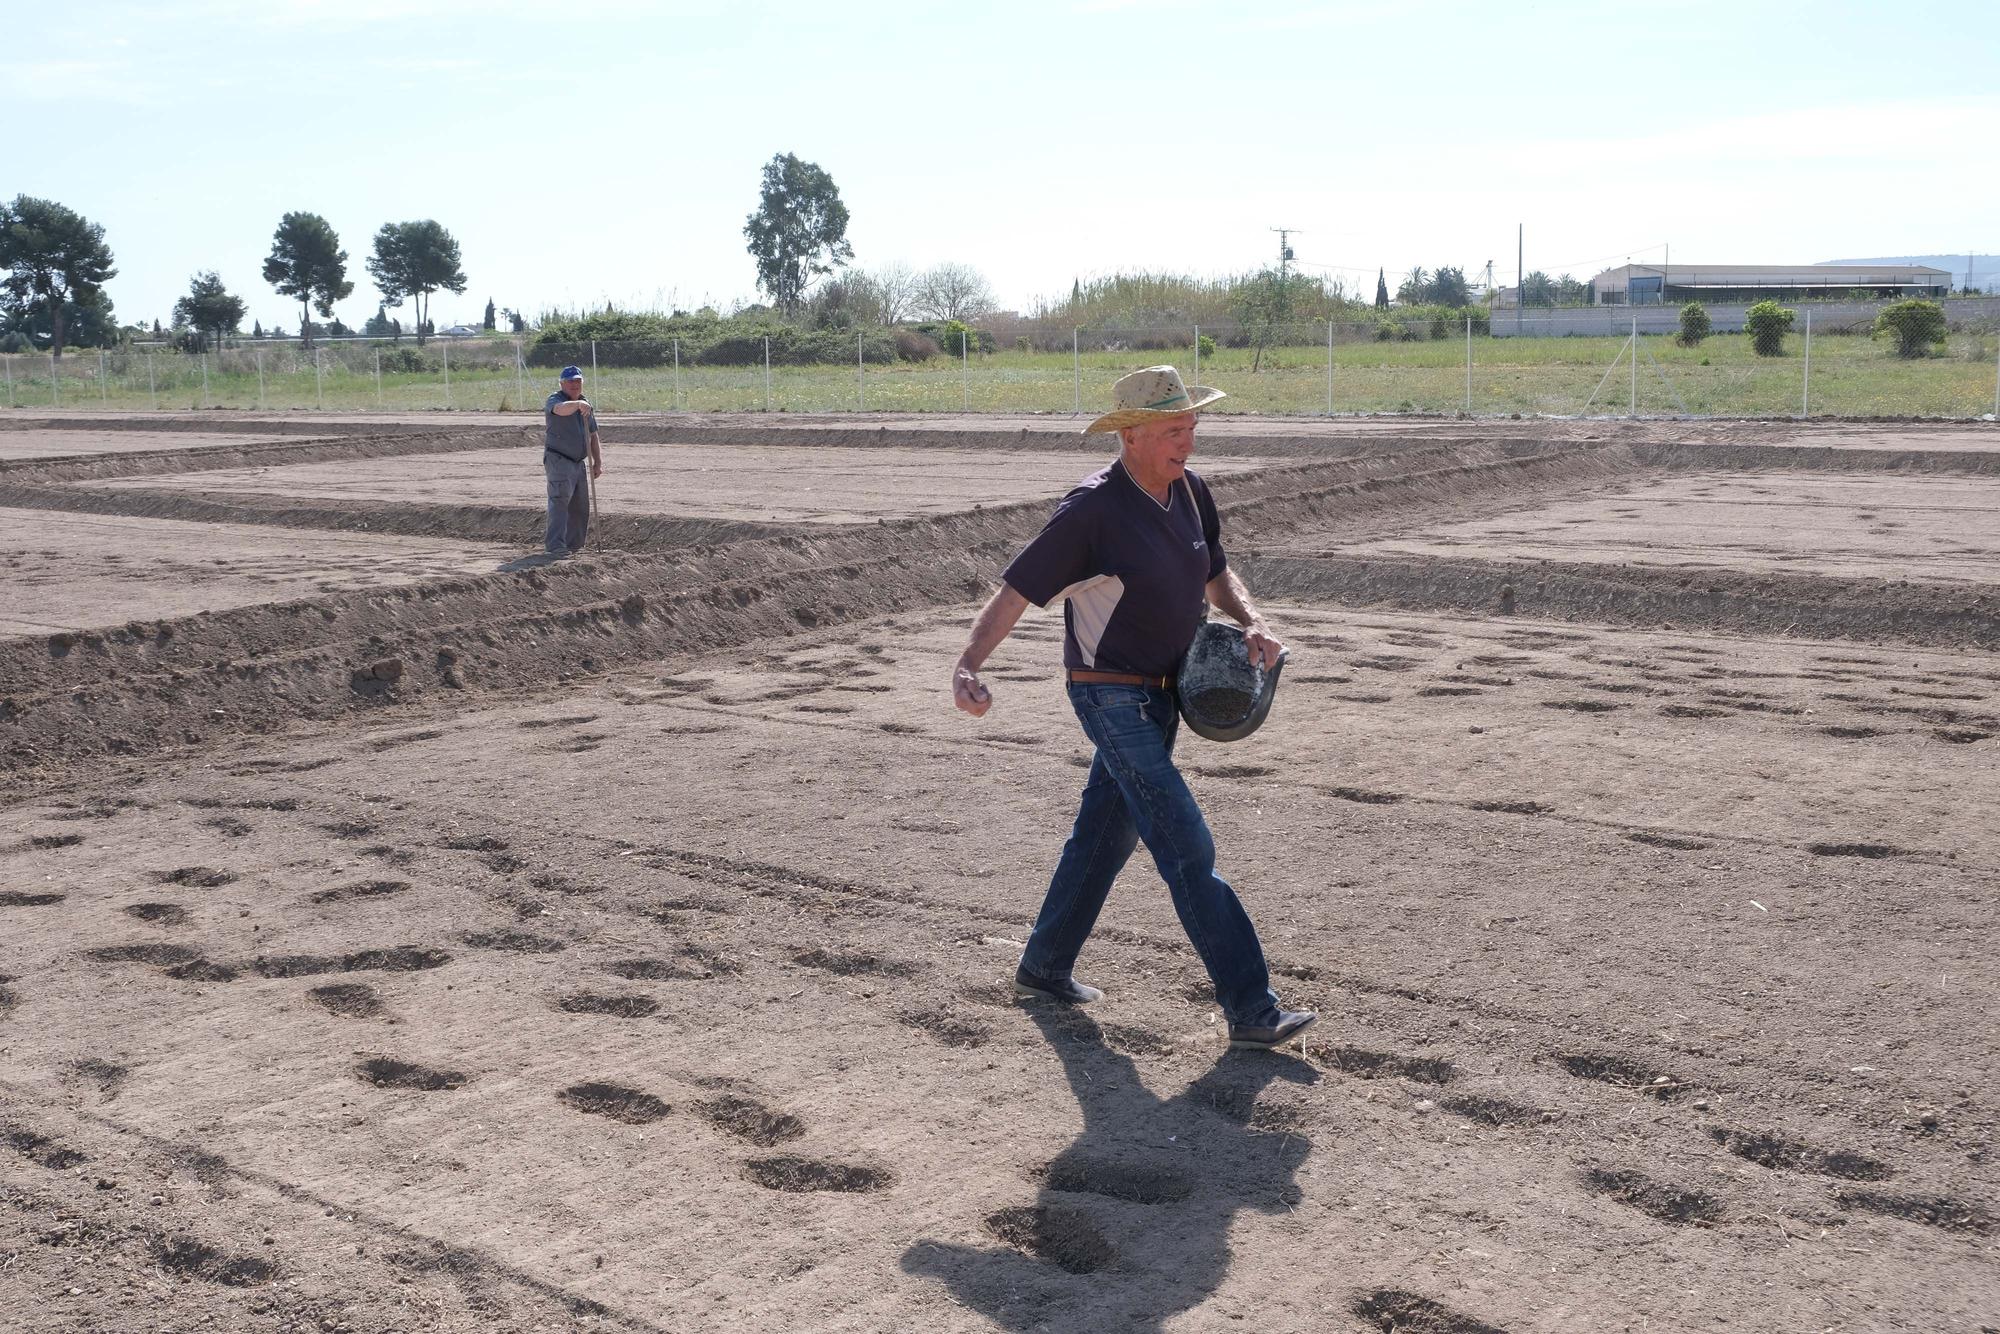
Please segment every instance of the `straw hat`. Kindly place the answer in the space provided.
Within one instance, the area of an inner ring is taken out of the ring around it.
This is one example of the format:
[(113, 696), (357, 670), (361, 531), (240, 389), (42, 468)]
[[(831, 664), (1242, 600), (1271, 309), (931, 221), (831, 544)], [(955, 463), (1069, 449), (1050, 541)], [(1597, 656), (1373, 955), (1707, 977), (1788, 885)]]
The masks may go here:
[(1144, 368), (1121, 377), (1114, 384), (1114, 410), (1100, 417), (1085, 428), (1084, 434), (1110, 432), (1201, 409), (1225, 397), (1221, 390), (1203, 386), (1186, 387), (1175, 366), (1164, 365)]

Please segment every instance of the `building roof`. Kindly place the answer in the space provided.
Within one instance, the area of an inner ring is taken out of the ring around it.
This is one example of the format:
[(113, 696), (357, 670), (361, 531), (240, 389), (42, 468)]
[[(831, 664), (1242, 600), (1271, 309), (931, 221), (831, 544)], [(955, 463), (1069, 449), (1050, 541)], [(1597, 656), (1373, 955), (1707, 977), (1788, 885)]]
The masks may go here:
[(1595, 284), (1623, 287), (1632, 276), (1662, 277), (1675, 286), (1844, 285), (1866, 285), (1870, 283), (1923, 283), (1948, 282), (1951, 276), (1947, 270), (1921, 265), (1840, 265), (1630, 264), (1606, 270), (1591, 280)]

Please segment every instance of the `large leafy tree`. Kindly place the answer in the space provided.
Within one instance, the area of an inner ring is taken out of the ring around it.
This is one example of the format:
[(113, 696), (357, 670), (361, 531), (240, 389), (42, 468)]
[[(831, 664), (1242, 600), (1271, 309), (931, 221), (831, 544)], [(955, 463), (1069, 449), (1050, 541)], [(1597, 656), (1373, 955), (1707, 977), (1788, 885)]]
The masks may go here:
[(263, 277), (280, 293), (302, 302), (302, 339), (310, 347), (312, 331), (309, 309), (316, 308), (323, 317), (331, 317), (334, 302), (352, 294), (354, 284), (346, 277), (347, 252), (341, 249), (337, 233), (323, 217), (309, 212), (286, 212), (274, 235), (273, 248), (263, 264)]
[(462, 268), (460, 248), (455, 238), (434, 219), (384, 224), (374, 238), (374, 252), (366, 266), (389, 305), (399, 305), (408, 298), (415, 298), (419, 343), (429, 325), (429, 295), (439, 289), (462, 295), (468, 284)]
[(760, 207), (747, 218), (744, 233), (757, 268), (759, 285), (787, 317), (796, 315), (814, 281), (850, 261), (854, 252), (845, 238), (850, 215), (832, 178), (817, 165), (789, 153), (776, 155), (764, 166)]
[(116, 274), (111, 253), (103, 238), (103, 228), (55, 201), (20, 195), (9, 204), (0, 204), (0, 265), (9, 272), (3, 283), (10, 304), (24, 316), (37, 309), (48, 325), (52, 355), (60, 358), (66, 330), (75, 315), (84, 310), (99, 310), (110, 324), (110, 303), (103, 298), (102, 285)]
[(237, 332), (247, 308), (246, 302), (227, 291), (217, 272), (198, 272), (192, 280), (189, 293), (178, 300), (173, 309), (174, 323), (192, 330), (196, 350), (204, 350), (211, 335), (219, 343), (223, 335)]

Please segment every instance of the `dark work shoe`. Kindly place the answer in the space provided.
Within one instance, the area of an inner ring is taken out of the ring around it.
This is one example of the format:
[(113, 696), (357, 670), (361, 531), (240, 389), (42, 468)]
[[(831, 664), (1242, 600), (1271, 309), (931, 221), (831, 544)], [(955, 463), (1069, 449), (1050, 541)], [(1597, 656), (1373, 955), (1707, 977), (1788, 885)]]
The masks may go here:
[(1280, 1009), (1277, 1013), (1277, 1022), (1270, 1026), (1263, 1026), (1231, 1024), (1229, 1028), (1230, 1048), (1241, 1049), (1273, 1050), (1299, 1037), (1318, 1018), (1315, 1011), (1288, 1011)]
[(1018, 969), (1014, 982), (1014, 990), (1017, 996), (1052, 1000), (1068, 1004), (1087, 1004), (1103, 999), (1102, 991), (1068, 978), (1057, 980), (1044, 979)]

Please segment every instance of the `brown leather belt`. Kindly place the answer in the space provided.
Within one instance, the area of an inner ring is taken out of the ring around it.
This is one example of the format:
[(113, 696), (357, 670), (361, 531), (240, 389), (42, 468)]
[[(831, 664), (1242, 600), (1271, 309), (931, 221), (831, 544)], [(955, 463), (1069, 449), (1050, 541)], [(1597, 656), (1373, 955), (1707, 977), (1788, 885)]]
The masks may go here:
[(1171, 678), (1081, 669), (1069, 669), (1066, 673), (1067, 682), (1073, 684), (1131, 685), (1162, 689), (1171, 689), (1173, 685)]

